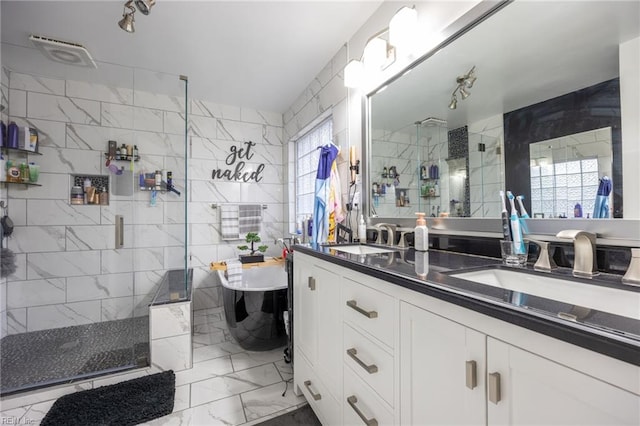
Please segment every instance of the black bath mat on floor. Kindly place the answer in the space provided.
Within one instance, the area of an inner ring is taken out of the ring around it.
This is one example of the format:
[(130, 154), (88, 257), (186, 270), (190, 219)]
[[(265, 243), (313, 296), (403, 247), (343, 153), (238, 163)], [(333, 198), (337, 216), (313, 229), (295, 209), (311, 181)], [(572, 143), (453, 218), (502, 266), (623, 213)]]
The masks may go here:
[(169, 414), (173, 411), (175, 391), (175, 374), (171, 370), (107, 386), (66, 395), (57, 400), (41, 422), (41, 426), (75, 425), (82, 426), (135, 425)]

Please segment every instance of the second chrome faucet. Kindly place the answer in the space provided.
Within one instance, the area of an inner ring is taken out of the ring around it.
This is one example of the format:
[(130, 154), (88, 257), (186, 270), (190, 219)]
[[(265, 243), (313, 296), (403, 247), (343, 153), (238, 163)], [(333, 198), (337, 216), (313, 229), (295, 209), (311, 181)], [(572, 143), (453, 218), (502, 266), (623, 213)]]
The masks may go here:
[(573, 275), (577, 277), (590, 278), (599, 275), (597, 264), (596, 251), (596, 234), (580, 230), (563, 230), (556, 234), (556, 238), (568, 239), (572, 239), (574, 243), (574, 258)]

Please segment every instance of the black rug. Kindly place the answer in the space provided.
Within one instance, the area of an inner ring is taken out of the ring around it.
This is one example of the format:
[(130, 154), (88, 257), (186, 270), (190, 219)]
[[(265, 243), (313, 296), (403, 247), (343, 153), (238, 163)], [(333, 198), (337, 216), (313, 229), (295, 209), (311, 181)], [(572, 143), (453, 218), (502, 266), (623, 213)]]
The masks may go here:
[(134, 425), (169, 414), (173, 411), (175, 391), (175, 375), (173, 371), (163, 372), (107, 386), (66, 395), (57, 400), (41, 422), (41, 426), (76, 425), (81, 426)]
[(305, 406), (279, 416), (260, 423), (254, 426), (291, 426), (295, 425), (314, 426), (323, 426), (309, 405), (305, 405)]

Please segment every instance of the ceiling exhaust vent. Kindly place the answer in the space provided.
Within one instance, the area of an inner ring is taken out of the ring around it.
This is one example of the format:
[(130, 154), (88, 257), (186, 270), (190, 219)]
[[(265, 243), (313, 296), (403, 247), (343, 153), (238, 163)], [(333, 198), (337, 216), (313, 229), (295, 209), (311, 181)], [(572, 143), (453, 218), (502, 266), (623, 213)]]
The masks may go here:
[(54, 61), (71, 65), (94, 68), (98, 67), (85, 47), (77, 43), (59, 40), (44, 36), (30, 35), (29, 39), (45, 56)]

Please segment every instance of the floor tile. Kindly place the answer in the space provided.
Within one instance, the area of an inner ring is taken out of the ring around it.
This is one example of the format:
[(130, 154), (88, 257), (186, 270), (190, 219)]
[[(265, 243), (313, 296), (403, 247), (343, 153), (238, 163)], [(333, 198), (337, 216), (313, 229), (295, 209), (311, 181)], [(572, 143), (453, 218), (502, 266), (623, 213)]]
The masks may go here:
[(224, 376), (216, 377), (191, 384), (191, 407), (235, 395), (280, 381), (280, 376), (273, 364), (264, 365), (259, 367)]
[(282, 393), (285, 391), (285, 383), (281, 382), (276, 384), (268, 386), (244, 393), (241, 396), (247, 420), (253, 420), (264, 417), (275, 412), (283, 410), (300, 404), (305, 401), (303, 396), (298, 397), (294, 394), (291, 386), (288, 386), (288, 390), (283, 397)]
[(259, 352), (242, 352), (231, 355), (234, 370), (237, 371), (268, 363), (276, 362), (283, 359), (283, 352), (284, 348), (279, 348), (271, 351)]
[(230, 341), (225, 341), (225, 342), (213, 345), (201, 347), (194, 348), (193, 353), (193, 362), (196, 363), (211, 359), (217, 358), (223, 356), (227, 356), (245, 351), (235, 343)]
[(194, 363), (192, 368), (174, 373), (176, 376), (176, 386), (187, 384), (227, 374), (233, 372), (231, 361), (229, 356), (225, 356), (197, 363)]

